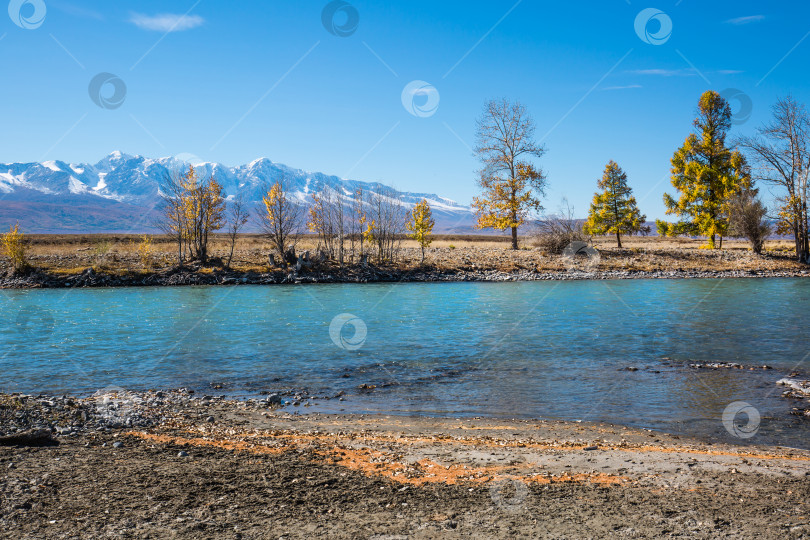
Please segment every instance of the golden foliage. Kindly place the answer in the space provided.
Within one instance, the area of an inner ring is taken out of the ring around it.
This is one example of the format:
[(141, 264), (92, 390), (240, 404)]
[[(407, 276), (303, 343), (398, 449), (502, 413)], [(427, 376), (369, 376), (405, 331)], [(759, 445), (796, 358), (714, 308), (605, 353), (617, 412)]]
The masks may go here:
[(144, 234), (141, 240), (137, 247), (137, 253), (142, 266), (145, 268), (150, 268), (153, 264), (153, 248), (152, 239)]
[(518, 249), (517, 231), (531, 212), (542, 210), (539, 197), (544, 195), (545, 177), (540, 169), (535, 169), (529, 159), (542, 157), (546, 149), (534, 141), (535, 124), (525, 107), (519, 102), (511, 102), (505, 99), (487, 101), (482, 117), (477, 121), (477, 142), (475, 150), (483, 166), (478, 183), (484, 192), (471, 203), (477, 216), (476, 228), (512, 229), (512, 249)]
[(268, 219), (275, 222), (279, 219), (279, 209), (280, 203), (284, 196), (281, 184), (277, 182), (275, 182), (267, 193), (262, 199), (265, 206)]
[(4, 254), (9, 258), (13, 268), (18, 271), (27, 268), (28, 264), (26, 258), (26, 251), (24, 235), (19, 229), (19, 224), (17, 223), (6, 233), (2, 235), (1, 240)]
[(665, 193), (664, 198), (666, 213), (678, 215), (683, 219), (678, 225), (684, 232), (708, 237), (704, 248), (715, 249), (715, 236), (726, 236), (728, 229), (728, 203), (731, 197), (741, 189), (751, 185), (749, 168), (744, 157), (739, 152), (728, 149), (725, 144), (726, 134), (730, 128), (731, 110), (727, 102), (716, 92), (708, 91), (700, 97), (698, 117), (694, 121), (696, 132), (689, 135), (682, 146), (675, 153), (671, 161), (672, 184), (679, 193), (678, 199)]
[(543, 173), (527, 163), (518, 163), (516, 169), (516, 173), (513, 177), (485, 176), (481, 178), (480, 183), (485, 193), (480, 197), (474, 197), (472, 205), (477, 216), (476, 229), (493, 228), (497, 230), (505, 230), (521, 226), (532, 210), (538, 210), (542, 208), (540, 200), (535, 196), (535, 192), (541, 191), (544, 180)]
[(362, 228), (362, 237), (364, 241), (370, 244), (373, 244), (375, 240), (375, 220), (368, 221), (366, 216), (362, 215), (360, 223)]
[(283, 259), (289, 249), (294, 247), (298, 237), (303, 212), (300, 206), (290, 199), (281, 181), (276, 181), (269, 189), (262, 199), (264, 210), (259, 216), (262, 224), (262, 228), (277, 252)]
[(603, 191), (594, 195), (588, 218), (584, 226), (584, 231), (588, 234), (600, 235), (615, 234), (618, 242), (618, 246), (621, 247), (621, 234), (633, 234), (646, 230), (643, 225), (647, 217), (640, 213), (635, 198), (632, 194), (632, 189), (628, 186), (626, 173), (611, 159), (597, 185)]
[(200, 178), (193, 166), (189, 166), (189, 171), (171, 179), (166, 188), (164, 215), (165, 220), (162, 226), (166, 232), (177, 238), (182, 259), (183, 246), (188, 248), (192, 257), (204, 262), (207, 260), (207, 252), (210, 233), (222, 228), (225, 224), (225, 195), (222, 187), (213, 176), (206, 178)]
[(422, 261), (424, 261), (425, 253), (425, 248), (429, 247), (432, 241), (431, 237), (433, 228), (435, 225), (435, 221), (432, 217), (430, 205), (426, 199), (421, 199), (423, 200), (416, 204), (412, 210), (409, 220), (406, 224), (406, 229), (410, 232), (409, 237), (417, 241), (421, 249), (422, 255)]

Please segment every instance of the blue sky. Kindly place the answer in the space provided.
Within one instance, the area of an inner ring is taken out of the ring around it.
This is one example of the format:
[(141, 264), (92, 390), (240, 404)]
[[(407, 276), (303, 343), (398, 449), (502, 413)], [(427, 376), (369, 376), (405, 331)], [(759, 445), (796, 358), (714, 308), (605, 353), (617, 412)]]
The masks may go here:
[[(546, 207), (554, 211), (566, 196), (579, 215), (584, 215), (604, 165), (612, 158), (624, 168), (648, 219), (664, 217), (661, 194), (669, 188), (669, 158), (690, 130), (698, 97), (704, 90), (739, 90), (752, 106), (749, 119), (734, 127), (733, 133), (750, 133), (767, 118), (773, 101), (788, 93), (809, 103), (810, 5), (806, 3), (659, 1), (652, 4), (618, 0), (567, 3), (526, 0), (519, 2), (352, 1), (337, 11), (328, 30), (323, 21), (324, 1), (161, 2), (12, 0), (9, 11), (22, 15), (0, 21), (4, 129), (0, 141), (0, 162), (58, 159), (71, 162), (94, 162), (113, 150), (155, 157), (186, 153), (234, 166), (263, 156), (296, 167), (370, 181), (382, 181), (403, 190), (434, 192), (467, 204), (475, 193), (474, 122), (487, 98), (506, 97), (523, 101), (537, 123), (537, 136), (549, 149), (540, 163), (549, 177)], [(98, 73), (110, 73), (125, 83), (127, 92), (115, 97), (113, 84), (102, 85), (101, 107), (91, 99), (87, 87)], [(414, 115), (403, 106), (402, 90), (413, 81), (425, 81), (436, 90), (417, 98)], [(664, 14), (636, 31), (634, 21), (649, 6)], [(660, 21), (671, 20), (672, 34), (662, 35)], [(438, 96), (438, 107), (423, 100)]]

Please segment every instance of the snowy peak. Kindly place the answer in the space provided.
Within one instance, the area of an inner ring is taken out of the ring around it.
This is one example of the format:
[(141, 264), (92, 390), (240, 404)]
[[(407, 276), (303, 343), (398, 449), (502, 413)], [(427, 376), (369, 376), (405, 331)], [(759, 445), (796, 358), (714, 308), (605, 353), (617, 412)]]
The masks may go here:
[[(63, 161), (51, 160), (40, 163), (20, 163), (0, 164), (0, 198), (25, 204), (44, 201), (58, 207), (67, 220), (79, 224), (84, 223), (80, 216), (72, 215), (84, 208), (103, 206), (105, 212), (119, 204), (127, 205), (131, 212), (153, 212), (159, 201), (159, 186), (166, 177), (192, 165), (204, 176), (213, 175), (223, 187), (229, 198), (241, 192), (249, 202), (260, 202), (268, 186), (283, 178), (293, 198), (307, 205), (312, 194), (328, 189), (347, 197), (350, 204), (358, 188), (368, 195), (393, 189), (378, 182), (366, 182), (292, 168), (263, 157), (244, 165), (229, 167), (219, 163), (201, 162), (192, 155), (181, 155), (173, 157), (151, 158), (114, 151), (94, 164), (69, 164)], [(469, 230), (473, 219), (471, 209), (437, 194), (401, 192), (394, 190), (407, 209), (423, 199), (427, 199), (433, 208), (438, 231), (446, 221), (448, 230)], [(22, 225), (25, 216), (9, 215), (13, 210), (0, 208), (0, 224), (19, 219)], [(88, 222), (82, 232), (92, 232), (96, 230), (94, 222)], [(42, 230), (38, 224), (29, 224), (28, 231)], [(50, 226), (48, 231), (63, 230)]]

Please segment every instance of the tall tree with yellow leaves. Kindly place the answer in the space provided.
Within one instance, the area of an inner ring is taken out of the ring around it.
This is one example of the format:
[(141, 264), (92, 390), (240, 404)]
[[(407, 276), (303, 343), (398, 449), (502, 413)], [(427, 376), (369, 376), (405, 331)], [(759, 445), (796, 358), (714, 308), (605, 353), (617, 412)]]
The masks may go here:
[(607, 165), (601, 178), (598, 182), (598, 187), (603, 191), (595, 194), (591, 204), (588, 218), (584, 226), (584, 231), (588, 234), (600, 235), (615, 234), (617, 241), (617, 247), (621, 248), (621, 234), (633, 234), (647, 230), (644, 225), (646, 217), (640, 213), (635, 198), (632, 194), (632, 190), (627, 183), (627, 175), (612, 159)]
[(472, 204), (477, 216), (476, 228), (511, 229), (512, 249), (518, 249), (518, 229), (533, 211), (538, 212), (542, 210), (540, 197), (545, 195), (546, 178), (542, 170), (536, 167), (528, 160), (544, 156), (545, 148), (534, 141), (535, 124), (522, 104), (503, 99), (486, 103), (482, 117), (477, 121), (477, 143), (475, 151), (483, 165), (478, 182), (483, 191), (482, 196), (474, 198)]
[[(726, 146), (726, 137), (731, 125), (731, 110), (726, 100), (715, 91), (707, 91), (701, 96), (698, 106), (698, 115), (694, 122), (696, 132), (689, 135), (681, 148), (676, 151), (671, 161), (671, 182), (681, 195), (676, 199), (665, 192), (664, 199), (667, 214), (676, 214), (682, 219), (676, 226), (690, 234), (706, 236), (708, 241), (704, 248), (722, 248), (722, 237), (727, 234), (729, 200), (740, 190), (751, 186), (750, 172), (744, 156)], [(717, 235), (720, 239), (719, 247), (716, 241)]]
[(160, 187), (160, 192), (162, 199), (162, 216), (157, 225), (165, 232), (176, 239), (178, 244), (178, 262), (182, 265), (186, 248), (191, 258), (206, 263), (208, 258), (208, 248), (210, 233), (223, 227), (225, 223), (224, 215), (225, 209), (225, 195), (222, 187), (213, 176), (200, 177), (194, 167), (190, 166), (187, 172), (174, 171), (165, 177)]
[(259, 217), (263, 230), (268, 237), (272, 245), (281, 258), (284, 261), (288, 250), (294, 249), (300, 232), (303, 215), (303, 207), (291, 199), (285, 185), (285, 179), (283, 178), (274, 183), (267, 191), (258, 210)]
[(424, 262), (425, 256), (425, 250), (432, 242), (431, 234), (436, 221), (432, 218), (431, 208), (427, 200), (423, 198), (420, 202), (415, 205), (412, 210), (406, 228), (410, 232), (409, 237), (417, 241), (421, 249), (421, 262)]

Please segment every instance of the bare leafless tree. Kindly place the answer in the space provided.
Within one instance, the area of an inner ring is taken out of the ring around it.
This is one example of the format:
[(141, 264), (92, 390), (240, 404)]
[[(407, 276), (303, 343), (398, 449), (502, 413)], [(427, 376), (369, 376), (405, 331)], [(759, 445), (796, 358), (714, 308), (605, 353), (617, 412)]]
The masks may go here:
[(534, 244), (549, 254), (561, 254), (569, 244), (575, 241), (588, 241), (589, 237), (583, 232), (584, 221), (574, 218), (574, 208), (568, 204), (567, 199), (563, 199), (560, 207), (556, 213), (545, 215), (535, 223), (535, 235)]
[(176, 240), (178, 252), (178, 265), (182, 266), (184, 258), (184, 242), (185, 236), (184, 232), (188, 229), (186, 214), (183, 207), (184, 187), (184, 173), (178, 169), (166, 173), (161, 180), (159, 186), (159, 193), (160, 199), (159, 208), (160, 212), (155, 225), (170, 237)]
[(359, 255), (362, 259), (365, 238), (368, 227), (368, 221), (366, 212), (365, 195), (362, 188), (358, 188), (354, 194), (354, 199), (351, 211), (350, 231), (352, 242), (351, 248), (352, 250), (352, 258), (354, 258), (355, 246), (356, 241), (359, 248)]
[(233, 256), (236, 240), (240, 230), (249, 222), (249, 211), (244, 200), (245, 196), (244, 192), (240, 191), (228, 205), (227, 217), (228, 235), (230, 242), (230, 250), (226, 266), (230, 268)]
[(760, 254), (765, 240), (771, 232), (771, 226), (765, 219), (768, 210), (759, 199), (757, 189), (747, 189), (740, 191), (733, 195), (729, 203), (729, 231), (731, 235), (748, 239), (754, 253)]
[(379, 186), (370, 195), (368, 206), (368, 220), (373, 223), (373, 239), (377, 249), (377, 256), (380, 261), (394, 261), (400, 249), (403, 234), (405, 233), (406, 215), (399, 193), (393, 189), (383, 186)]
[(756, 166), (754, 178), (768, 183), (778, 188), (777, 201), (780, 207), (778, 214), (780, 232), (791, 232), (795, 241), (796, 255), (799, 261), (810, 262), (810, 238), (808, 234), (808, 171), (810, 171), (810, 117), (805, 107), (790, 96), (778, 100), (773, 108), (773, 117), (770, 123), (758, 128), (756, 136), (739, 138), (738, 144), (747, 150)]
[(344, 261), (345, 231), (348, 226), (346, 209), (347, 199), (344, 194), (326, 186), (319, 193), (313, 194), (309, 214), (308, 227), (310, 231), (317, 233), (323, 249), (331, 259), (336, 259), (341, 266)]

